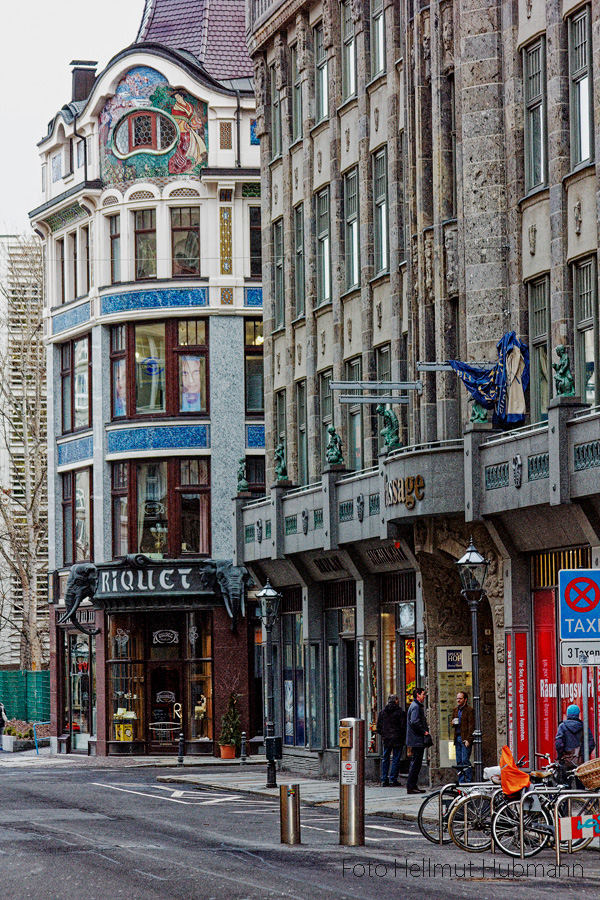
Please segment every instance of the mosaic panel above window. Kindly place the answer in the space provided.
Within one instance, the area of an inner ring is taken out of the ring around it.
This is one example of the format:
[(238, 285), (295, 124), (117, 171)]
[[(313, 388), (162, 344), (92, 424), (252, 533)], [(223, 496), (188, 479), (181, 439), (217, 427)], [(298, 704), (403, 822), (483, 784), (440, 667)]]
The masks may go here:
[(244, 305), (247, 307), (258, 308), (262, 308), (263, 303), (262, 288), (256, 288), (245, 288), (245, 294)]
[(257, 119), (250, 119), (250, 141), (251, 145), (260, 145), (260, 140), (256, 133), (257, 129)]
[(132, 291), (103, 296), (101, 300), (101, 315), (108, 315), (113, 313), (141, 309), (174, 308), (187, 307), (203, 307), (208, 305), (206, 287), (185, 289), (162, 289), (147, 291)]

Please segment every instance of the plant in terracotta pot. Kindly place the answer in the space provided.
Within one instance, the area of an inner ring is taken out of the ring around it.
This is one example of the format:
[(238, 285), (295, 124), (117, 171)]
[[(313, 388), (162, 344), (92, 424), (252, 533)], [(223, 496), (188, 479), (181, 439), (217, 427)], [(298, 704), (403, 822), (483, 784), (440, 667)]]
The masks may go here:
[(231, 759), (235, 758), (236, 752), (241, 746), (241, 716), (237, 707), (239, 696), (236, 692), (232, 692), (229, 696), (227, 709), (221, 720), (221, 734), (219, 740), (221, 754), (221, 758), (227, 759)]

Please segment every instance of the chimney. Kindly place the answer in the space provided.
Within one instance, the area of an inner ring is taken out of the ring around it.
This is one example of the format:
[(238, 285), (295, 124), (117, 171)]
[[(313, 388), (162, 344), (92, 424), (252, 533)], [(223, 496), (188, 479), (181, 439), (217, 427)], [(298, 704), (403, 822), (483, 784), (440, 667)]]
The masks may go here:
[(72, 101), (79, 101), (86, 100), (89, 96), (93, 88), (95, 82), (97, 61), (76, 60), (72, 60), (70, 65), (74, 67), (72, 71)]

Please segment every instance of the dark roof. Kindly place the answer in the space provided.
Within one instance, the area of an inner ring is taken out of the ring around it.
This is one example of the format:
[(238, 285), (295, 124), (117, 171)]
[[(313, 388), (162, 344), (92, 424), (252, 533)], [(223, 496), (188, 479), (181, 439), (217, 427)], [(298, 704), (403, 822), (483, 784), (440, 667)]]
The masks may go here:
[(146, 5), (136, 43), (156, 42), (176, 50), (187, 51), (193, 55), (207, 72), (216, 79), (252, 77), (253, 71), (247, 48), (245, 34), (245, 0), (146, 0)]

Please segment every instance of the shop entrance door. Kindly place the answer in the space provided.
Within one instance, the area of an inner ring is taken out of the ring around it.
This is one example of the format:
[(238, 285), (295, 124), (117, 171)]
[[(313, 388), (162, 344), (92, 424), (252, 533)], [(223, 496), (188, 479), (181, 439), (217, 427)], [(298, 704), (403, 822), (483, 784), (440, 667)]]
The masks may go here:
[(150, 682), (147, 738), (149, 752), (157, 754), (172, 754), (177, 752), (179, 735), (183, 727), (184, 716), (183, 709), (182, 671), (180, 662), (149, 663), (148, 676)]

